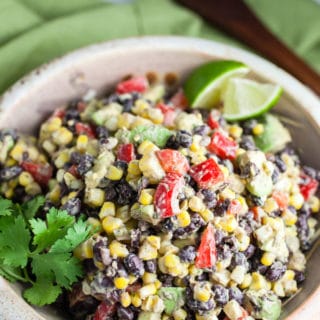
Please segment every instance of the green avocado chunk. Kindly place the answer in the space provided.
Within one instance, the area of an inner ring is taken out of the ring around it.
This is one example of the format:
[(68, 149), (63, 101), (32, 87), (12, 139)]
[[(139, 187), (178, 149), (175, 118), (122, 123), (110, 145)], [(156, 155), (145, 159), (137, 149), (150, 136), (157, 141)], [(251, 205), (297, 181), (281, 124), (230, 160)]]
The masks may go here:
[(280, 317), (281, 309), (281, 302), (278, 298), (273, 292), (266, 290), (255, 291), (253, 290), (248, 290), (245, 294), (244, 304), (246, 308), (253, 317), (257, 319), (268, 320), (276, 320)]
[(271, 176), (268, 175), (263, 172), (260, 172), (260, 173), (249, 181), (246, 185), (247, 188), (250, 193), (256, 196), (261, 197), (267, 196), (271, 193), (273, 186), (272, 180)]
[(270, 114), (268, 114), (263, 117), (264, 131), (262, 134), (254, 137), (255, 143), (257, 147), (261, 150), (265, 152), (275, 152), (279, 151), (285, 147), (285, 145), (291, 141), (291, 137), (288, 130), (284, 127), (278, 118)]
[(165, 312), (170, 315), (171, 314), (176, 310), (180, 308), (184, 303), (185, 297), (184, 299), (185, 290), (184, 288), (172, 287), (162, 287), (158, 292), (159, 297), (163, 300), (165, 307)]
[(173, 133), (165, 127), (153, 125), (147, 126), (145, 126), (141, 125), (143, 126), (138, 126), (131, 131), (130, 134), (129, 138), (131, 142), (136, 143), (140, 143), (146, 140), (148, 140), (152, 142), (158, 146), (159, 147), (164, 147), (166, 143), (169, 138)]

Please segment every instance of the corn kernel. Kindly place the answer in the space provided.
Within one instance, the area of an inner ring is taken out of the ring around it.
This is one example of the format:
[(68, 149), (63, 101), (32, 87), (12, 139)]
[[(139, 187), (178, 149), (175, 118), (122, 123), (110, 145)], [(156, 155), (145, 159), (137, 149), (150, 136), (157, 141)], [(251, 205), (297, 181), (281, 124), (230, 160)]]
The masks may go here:
[(123, 226), (123, 222), (121, 219), (110, 216), (106, 216), (103, 220), (102, 222), (102, 226), (106, 233), (111, 234), (116, 230)]
[(72, 140), (73, 139), (73, 135), (71, 131), (64, 127), (62, 127), (60, 128), (52, 134), (53, 141), (58, 145), (60, 146), (69, 144)]
[(41, 193), (42, 192), (41, 188), (38, 183), (34, 182), (31, 183), (25, 187), (25, 190), (28, 195), (36, 195)]
[(43, 149), (46, 151), (50, 154), (54, 153), (56, 149), (55, 143), (54, 145), (50, 140), (44, 140), (42, 144)]
[(276, 201), (272, 198), (267, 198), (263, 206), (264, 211), (265, 211), (270, 214), (271, 213), (276, 211), (280, 208), (279, 207)]
[(252, 281), (252, 277), (250, 273), (246, 273), (248, 274), (245, 274), (244, 278), (241, 284), (240, 283), (240, 288), (243, 289), (245, 289), (249, 287)]
[(82, 134), (78, 136), (76, 144), (76, 148), (81, 151), (85, 151), (87, 147), (88, 143), (89, 139), (88, 141), (88, 136), (83, 134)]
[(93, 240), (89, 239), (88, 240), (79, 245), (73, 252), (74, 256), (81, 260), (88, 259), (92, 259), (93, 257), (93, 252), (92, 241)]
[(173, 254), (167, 254), (164, 258), (164, 263), (167, 268), (173, 268), (178, 265), (180, 264), (180, 260), (179, 257)]
[(104, 202), (105, 197), (105, 193), (104, 190), (97, 188), (94, 188), (86, 190), (85, 197), (85, 203), (93, 207), (97, 207), (101, 206)]
[(187, 313), (184, 309), (180, 308), (181, 309), (176, 310), (173, 312), (173, 316), (174, 320), (185, 320), (187, 317)]
[(114, 284), (117, 289), (124, 289), (128, 286), (129, 282), (129, 279), (124, 277), (116, 277), (114, 280)]
[(207, 302), (210, 298), (211, 294), (210, 291), (203, 289), (199, 289), (194, 292), (194, 298), (197, 300), (201, 302)]
[(243, 132), (243, 130), (240, 126), (236, 125), (231, 125), (228, 130), (230, 135), (234, 138), (236, 139), (241, 137)]
[(314, 213), (318, 213), (320, 209), (320, 201), (318, 197), (314, 196), (312, 196), (309, 200), (309, 204), (312, 212)]
[(207, 209), (204, 210), (200, 212), (199, 211), (200, 216), (204, 219), (205, 222), (209, 222), (213, 220), (214, 218), (213, 212), (211, 210)]
[(219, 165), (219, 167), (223, 174), (226, 179), (229, 175), (229, 170), (226, 166), (222, 165)]
[(232, 215), (227, 215), (223, 220), (222, 218), (218, 224), (224, 231), (229, 232), (229, 233), (234, 231), (237, 228), (238, 224), (236, 218)]
[(153, 284), (149, 284), (145, 285), (138, 290), (139, 297), (143, 300), (144, 299), (148, 296), (150, 295), (154, 295), (155, 294), (157, 290), (155, 284), (151, 283)]
[(191, 219), (189, 213), (186, 211), (182, 211), (178, 214), (177, 215), (177, 219), (179, 227), (183, 227), (182, 228), (186, 227), (191, 223)]
[(243, 252), (244, 251), (247, 249), (250, 243), (250, 237), (246, 235), (244, 235), (240, 238), (242, 239), (238, 239), (239, 243), (239, 251)]
[(196, 276), (201, 275), (202, 271), (202, 270), (198, 268), (194, 265), (191, 265), (188, 269), (189, 274), (192, 276)]
[(129, 253), (129, 252), (125, 245), (115, 240), (113, 240), (109, 246), (109, 248), (111, 256), (116, 257), (122, 258), (126, 257)]
[(129, 284), (132, 284), (137, 281), (137, 277), (131, 274), (129, 274)]
[(132, 305), (136, 307), (140, 307), (142, 303), (142, 301), (138, 295), (139, 294), (133, 294), (132, 298), (131, 296), (131, 301)]
[(66, 163), (70, 160), (70, 157), (68, 152), (61, 152), (55, 160), (54, 163), (56, 167), (60, 169), (61, 168), (63, 168)]
[(11, 158), (8, 158), (5, 163), (5, 167), (9, 167), (17, 165), (18, 163), (15, 159)]
[(145, 261), (148, 260), (156, 259), (158, 256), (158, 252), (156, 247), (152, 246), (146, 239), (140, 247), (139, 252), (139, 258)]
[(252, 131), (254, 135), (261, 135), (264, 131), (264, 125), (259, 123), (253, 127)]
[(157, 279), (154, 283), (157, 290), (161, 288), (162, 284), (162, 282), (161, 281)]
[(146, 239), (147, 242), (151, 244), (151, 246), (157, 249), (160, 249), (160, 245), (161, 241), (160, 237), (152, 235), (153, 236), (148, 236)]
[(281, 281), (277, 281), (273, 284), (273, 288), (272, 289), (275, 294), (280, 297), (285, 297), (285, 292)]
[(238, 148), (236, 151), (236, 157), (238, 157), (246, 152), (246, 150), (242, 148)]
[(17, 143), (13, 148), (10, 153), (10, 156), (15, 160), (19, 162), (23, 161), (22, 160), (22, 156), (23, 156), (24, 149), (22, 145), (22, 144)]
[(226, 188), (220, 192), (219, 196), (222, 200), (226, 200), (227, 199), (231, 200), (235, 199), (236, 196), (234, 190), (233, 192), (230, 188)]
[(156, 124), (159, 124), (163, 123), (164, 117), (164, 116), (160, 109), (154, 108), (149, 108), (147, 111), (147, 116), (152, 122)]
[(12, 188), (10, 188), (6, 190), (4, 194), (6, 198), (11, 199), (13, 197), (14, 193), (14, 189)]
[(283, 279), (288, 280), (294, 280), (295, 274), (293, 270), (286, 270), (285, 275), (284, 273)]
[(104, 202), (104, 203), (100, 210), (99, 214), (99, 218), (102, 219), (106, 217), (107, 216), (115, 216), (115, 210), (116, 212), (115, 205), (113, 202)]
[(22, 172), (19, 176), (19, 184), (25, 187), (34, 181), (33, 177), (32, 176), (29, 172), (23, 171), (25, 172)]
[(132, 160), (128, 165), (128, 173), (134, 176), (138, 176), (141, 175), (141, 171), (139, 167), (139, 160)]
[(297, 215), (292, 212), (291, 210), (287, 209), (282, 213), (282, 215), (281, 216), (287, 226), (293, 226), (297, 221)]
[(289, 198), (289, 205), (293, 206), (296, 210), (302, 209), (301, 208), (304, 202), (304, 199), (302, 195), (300, 194), (302, 193), (298, 193), (291, 195)]
[(118, 128), (129, 129), (131, 128), (131, 126), (135, 119), (135, 116), (129, 113), (123, 113), (118, 116), (118, 122), (117, 124)]
[(269, 266), (273, 264), (271, 263), (273, 263), (275, 259), (275, 255), (273, 253), (269, 252), (265, 252), (262, 256), (261, 259), (261, 263), (266, 266)]
[(56, 184), (53, 188), (49, 193), (48, 195), (48, 199), (54, 203), (58, 203), (60, 200), (61, 190), (59, 184)]
[(153, 203), (153, 195), (151, 191), (148, 190), (150, 190), (154, 191), (154, 189), (143, 189), (140, 194), (139, 201), (142, 205), (149, 205)]
[(145, 285), (146, 284), (155, 283), (155, 282), (157, 279), (157, 274), (147, 272), (146, 271), (143, 275), (142, 279)]
[(199, 197), (195, 196), (191, 197), (188, 204), (190, 209), (195, 212), (200, 212), (204, 210), (205, 210), (205, 206), (203, 202)]
[(139, 145), (138, 149), (138, 153), (142, 155), (147, 154), (145, 153), (150, 153), (150, 152), (158, 150), (158, 147), (150, 141), (149, 140), (145, 140)]
[(129, 293), (127, 292), (123, 292), (120, 297), (120, 301), (122, 305), (122, 306), (126, 308), (130, 306), (131, 302), (131, 297)]
[(51, 132), (57, 131), (61, 126), (62, 125), (62, 121), (61, 118), (57, 117), (53, 117), (49, 119), (45, 125), (45, 127), (46, 131)]
[(92, 226), (92, 230), (96, 232), (100, 232), (102, 228), (100, 221), (98, 219), (91, 217), (89, 217), (86, 221), (87, 224), (91, 226)]
[(123, 170), (115, 166), (111, 165), (108, 170), (106, 177), (111, 180), (116, 181), (121, 179), (123, 175)]
[(264, 276), (260, 274), (257, 272), (253, 272), (252, 275), (252, 282), (249, 289), (258, 291), (262, 289), (268, 289), (269, 286), (267, 281)]

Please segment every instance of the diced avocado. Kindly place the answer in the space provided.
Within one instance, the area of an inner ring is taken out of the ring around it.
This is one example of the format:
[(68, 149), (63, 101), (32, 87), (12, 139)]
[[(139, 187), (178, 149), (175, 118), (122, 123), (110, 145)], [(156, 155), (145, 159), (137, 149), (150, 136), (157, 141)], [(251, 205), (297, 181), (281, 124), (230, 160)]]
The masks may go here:
[(157, 102), (158, 101), (164, 96), (165, 92), (165, 87), (163, 84), (160, 84), (153, 86), (145, 93), (143, 95), (144, 98), (153, 102)]
[(158, 313), (150, 312), (143, 311), (139, 313), (139, 315), (138, 320), (160, 320), (161, 318), (161, 313)]
[(278, 118), (272, 115), (268, 114), (263, 117), (264, 131), (262, 134), (254, 137), (255, 143), (258, 148), (265, 152), (275, 152), (279, 151), (285, 147), (285, 145), (291, 141), (291, 137), (289, 132), (282, 124)]
[(273, 184), (271, 176), (261, 171), (260, 173), (253, 178), (247, 182), (246, 187), (248, 189), (250, 193), (256, 196), (261, 197), (267, 196), (271, 193), (273, 186)]
[(156, 213), (154, 209), (154, 205), (139, 205), (138, 207), (134, 208), (131, 209), (131, 215), (134, 219), (147, 221), (148, 222), (154, 225), (156, 225), (158, 224), (160, 220), (158, 219), (157, 218)]
[(176, 310), (178, 309), (184, 304), (185, 300), (184, 293), (185, 295), (185, 290), (184, 288), (174, 287), (162, 287), (158, 292), (159, 297), (163, 300), (165, 307), (165, 311), (167, 314), (171, 314)]
[(246, 308), (253, 317), (257, 319), (270, 320), (276, 320), (280, 317), (281, 309), (281, 302), (278, 298), (273, 292), (265, 290), (256, 291), (254, 290), (249, 290), (245, 293), (245, 297), (244, 301)]
[(138, 126), (133, 129), (130, 134), (130, 141), (134, 143), (138, 143), (138, 144), (146, 140), (148, 140), (160, 147), (164, 147), (167, 141), (172, 134), (172, 132), (164, 127), (160, 126), (152, 125), (148, 126)]

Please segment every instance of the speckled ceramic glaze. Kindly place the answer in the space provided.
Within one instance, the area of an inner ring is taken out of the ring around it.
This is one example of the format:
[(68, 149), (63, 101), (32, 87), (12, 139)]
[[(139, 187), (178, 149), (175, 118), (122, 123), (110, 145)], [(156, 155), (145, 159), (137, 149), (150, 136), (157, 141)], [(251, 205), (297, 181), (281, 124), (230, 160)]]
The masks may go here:
[[(13, 127), (24, 132), (35, 131), (41, 122), (50, 111), (77, 97), (83, 96), (91, 88), (101, 93), (113, 86), (118, 80), (129, 74), (144, 74), (149, 71), (153, 71), (162, 76), (169, 72), (175, 72), (181, 80), (195, 67), (209, 60), (226, 59), (238, 60), (247, 64), (252, 70), (249, 76), (264, 81), (279, 83), (284, 89), (284, 93), (276, 109), (290, 129), (295, 144), (299, 149), (304, 162), (320, 169), (320, 150), (319, 146), (320, 136), (320, 99), (295, 79), (274, 65), (248, 52), (215, 42), (189, 38), (175, 37), (143, 37), (114, 41), (92, 46), (79, 50), (38, 69), (12, 87), (1, 99), (0, 127)], [(285, 303), (282, 319), (299, 320), (297, 319), (313, 320), (320, 319), (320, 248), (315, 248), (308, 261), (307, 278), (301, 291), (289, 301)], [(21, 297), (21, 287), (17, 285), (10, 285), (0, 277), (0, 320), (7, 320), (64, 319), (63, 315), (59, 315), (57, 311), (49, 308), (37, 309), (30, 307)]]

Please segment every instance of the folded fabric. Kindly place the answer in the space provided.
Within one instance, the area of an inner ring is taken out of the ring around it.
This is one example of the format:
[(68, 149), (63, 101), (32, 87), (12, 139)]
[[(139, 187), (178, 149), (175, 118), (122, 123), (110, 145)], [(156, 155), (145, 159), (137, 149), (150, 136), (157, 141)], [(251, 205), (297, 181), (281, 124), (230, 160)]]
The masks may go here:
[[(181, 35), (205, 38), (241, 46), (241, 44), (211, 27), (195, 14), (169, 0), (137, 0), (120, 4), (112, 4), (105, 0), (70, 0), (66, 1), (48, 0), (0, 0), (0, 93), (28, 72), (38, 66), (70, 51), (90, 44), (118, 38), (123, 38), (140, 35)], [(315, 68), (320, 71), (320, 6), (311, 0), (245, 0), (268, 27)]]

